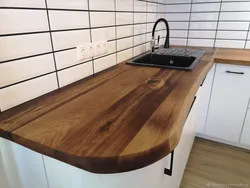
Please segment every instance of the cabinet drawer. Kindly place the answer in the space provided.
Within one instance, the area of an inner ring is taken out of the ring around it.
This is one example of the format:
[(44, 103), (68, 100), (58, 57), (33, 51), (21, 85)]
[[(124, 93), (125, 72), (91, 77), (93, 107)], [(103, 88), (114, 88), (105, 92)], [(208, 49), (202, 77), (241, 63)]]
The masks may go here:
[(245, 144), (250, 146), (250, 108), (247, 113), (244, 125), (242, 132), (241, 138), (240, 141), (242, 144)]

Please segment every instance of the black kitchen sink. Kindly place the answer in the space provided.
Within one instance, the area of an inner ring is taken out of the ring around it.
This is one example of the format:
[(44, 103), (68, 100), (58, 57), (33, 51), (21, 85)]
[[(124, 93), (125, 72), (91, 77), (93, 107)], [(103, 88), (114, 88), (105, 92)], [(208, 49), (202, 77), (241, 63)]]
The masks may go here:
[(189, 67), (194, 62), (196, 58), (194, 57), (186, 57), (180, 56), (164, 55), (152, 54), (147, 54), (142, 57), (136, 60), (135, 62), (139, 64), (150, 65), (152, 64), (158, 66), (156, 65), (160, 66), (181, 67)]
[(205, 51), (203, 50), (197, 50), (178, 48), (173, 48), (169, 49), (162, 49), (160, 50), (156, 53), (148, 53), (135, 58), (128, 62), (127, 61), (128, 64), (145, 66), (149, 66), (167, 68), (191, 70), (200, 62), (200, 60), (205, 53)]

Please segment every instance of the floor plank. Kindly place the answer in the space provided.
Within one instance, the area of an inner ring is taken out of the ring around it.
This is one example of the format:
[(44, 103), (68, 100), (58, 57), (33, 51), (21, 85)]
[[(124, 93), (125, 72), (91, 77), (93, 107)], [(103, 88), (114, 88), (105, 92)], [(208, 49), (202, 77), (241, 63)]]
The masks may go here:
[[(223, 187), (250, 187), (250, 151), (207, 140), (199, 138), (196, 138), (183, 178), (180, 188), (203, 188), (214, 187), (218, 188)], [(232, 185), (236, 183), (238, 185)]]

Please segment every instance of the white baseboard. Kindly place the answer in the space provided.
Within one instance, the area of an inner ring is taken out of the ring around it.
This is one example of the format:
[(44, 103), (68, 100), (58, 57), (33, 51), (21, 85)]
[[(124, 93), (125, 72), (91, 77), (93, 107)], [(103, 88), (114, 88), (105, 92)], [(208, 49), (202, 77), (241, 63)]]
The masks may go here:
[(219, 138), (214, 137), (205, 135), (204, 134), (196, 133), (196, 137), (199, 137), (205, 139), (210, 140), (221, 143), (237, 147), (245, 149), (250, 150), (250, 146), (244, 144), (238, 143), (233, 142), (224, 140)]

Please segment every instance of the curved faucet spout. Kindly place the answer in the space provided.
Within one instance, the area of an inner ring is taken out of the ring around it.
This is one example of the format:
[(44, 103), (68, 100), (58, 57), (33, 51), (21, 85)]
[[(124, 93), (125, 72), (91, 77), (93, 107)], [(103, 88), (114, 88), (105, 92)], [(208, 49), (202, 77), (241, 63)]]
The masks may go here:
[(170, 34), (169, 29), (169, 25), (166, 19), (162, 18), (161, 18), (159, 19), (158, 19), (154, 25), (152, 33), (152, 45), (151, 43), (152, 47), (151, 52), (154, 52), (155, 46), (154, 38), (156, 26), (157, 26), (159, 22), (164, 22), (166, 26), (167, 32), (166, 38), (165, 41), (164, 48), (169, 48), (169, 36)]

